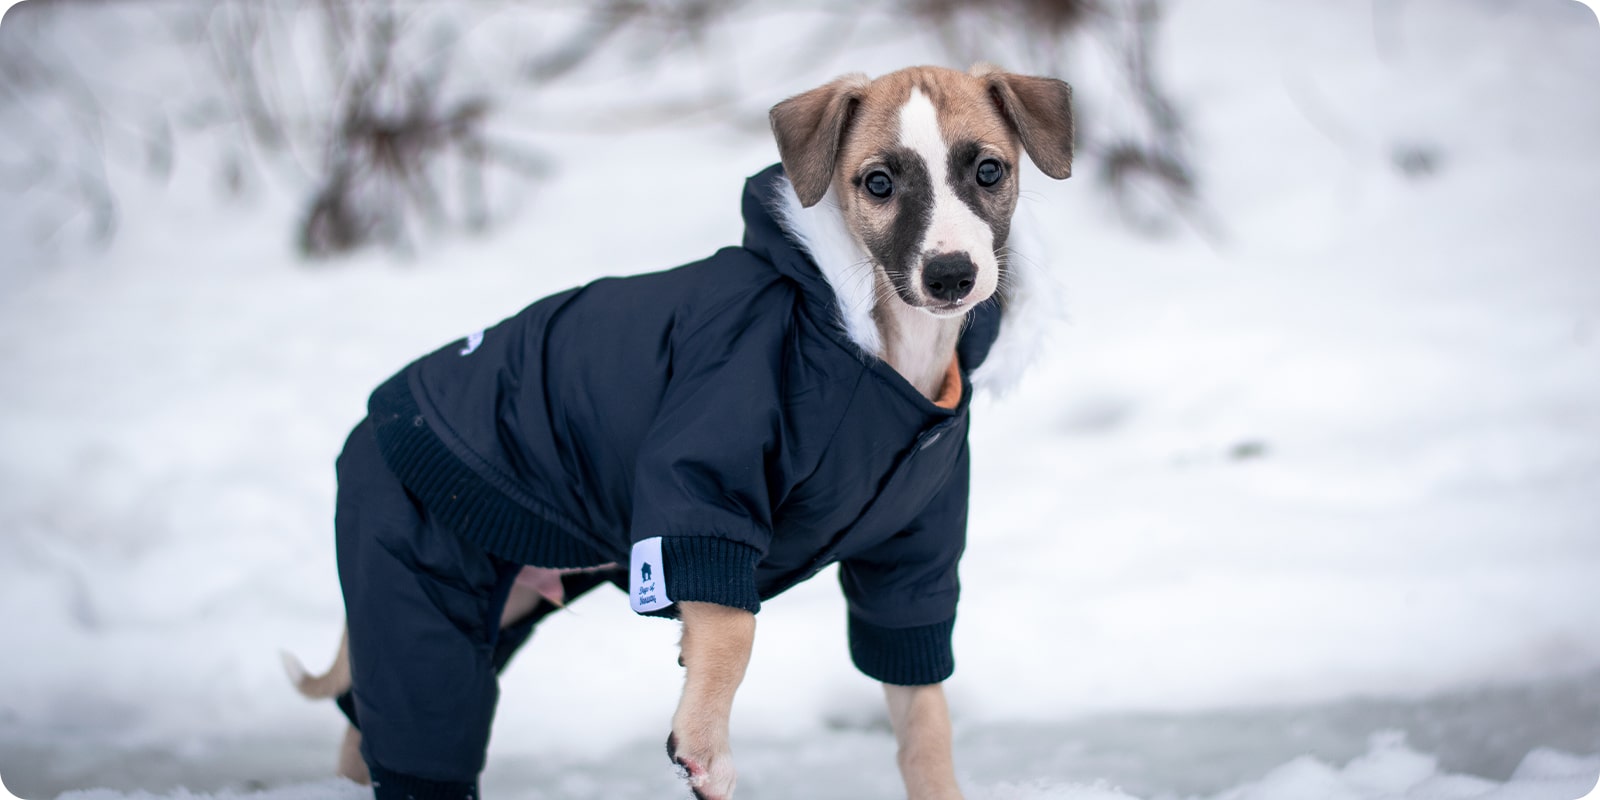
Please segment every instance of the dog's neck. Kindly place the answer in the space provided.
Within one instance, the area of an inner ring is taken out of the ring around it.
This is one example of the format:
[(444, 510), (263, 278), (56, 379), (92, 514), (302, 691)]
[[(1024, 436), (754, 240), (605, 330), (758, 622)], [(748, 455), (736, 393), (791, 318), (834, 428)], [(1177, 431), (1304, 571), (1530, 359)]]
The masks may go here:
[[(941, 394), (966, 316), (939, 318), (896, 301), (891, 300), (874, 306), (872, 315), (878, 331), (881, 350), (876, 355), (892, 367), (925, 397), (933, 399)], [(894, 297), (894, 288), (882, 271), (874, 269), (877, 297)]]
[[(790, 239), (810, 255), (837, 297), (840, 328), (862, 351), (884, 360), (927, 397), (937, 396), (955, 351), (965, 318), (939, 319), (899, 304), (875, 302), (893, 297), (893, 288), (879, 282), (886, 279), (848, 228), (831, 190), (813, 207), (803, 207), (786, 177), (776, 185), (777, 202), (772, 209)], [(1046, 321), (1056, 316), (1059, 297), (1037, 263), (1025, 253), (1033, 251), (1027, 218), (1020, 208), (1007, 245), (1008, 289), (999, 333), (982, 365), (972, 374), (973, 387), (1003, 392), (1016, 383), (1042, 349)]]

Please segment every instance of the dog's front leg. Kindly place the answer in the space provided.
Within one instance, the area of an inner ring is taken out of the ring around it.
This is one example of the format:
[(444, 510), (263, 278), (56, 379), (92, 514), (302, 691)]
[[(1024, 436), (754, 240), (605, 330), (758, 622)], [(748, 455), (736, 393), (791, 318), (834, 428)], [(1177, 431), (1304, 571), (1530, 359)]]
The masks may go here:
[(698, 800), (729, 800), (732, 796), (736, 777), (729, 745), (729, 722), (734, 695), (745, 674), (753, 645), (755, 618), (751, 612), (703, 602), (683, 602), (679, 611), (684, 626), (680, 661), (686, 669), (685, 687), (673, 720), (668, 746), (669, 757), (686, 771), (688, 782)]
[(884, 684), (889, 713), (898, 744), (898, 765), (905, 783), (909, 800), (962, 800), (953, 765), (951, 728), (947, 705), (941, 684), (906, 686)]

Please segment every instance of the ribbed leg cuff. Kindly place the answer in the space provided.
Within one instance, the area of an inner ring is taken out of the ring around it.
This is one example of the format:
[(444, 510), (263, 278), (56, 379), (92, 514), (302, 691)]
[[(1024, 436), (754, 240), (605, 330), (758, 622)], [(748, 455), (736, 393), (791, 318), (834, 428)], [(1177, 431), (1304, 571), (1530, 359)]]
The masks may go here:
[(371, 777), (375, 800), (478, 800), (478, 787), (476, 781), (466, 782), (433, 781), (387, 770), (369, 761), (368, 766)]
[(861, 620), (852, 614), (849, 618), (848, 635), (852, 659), (859, 670), (868, 676), (885, 683), (908, 686), (925, 685), (943, 682), (953, 674), (954, 664), (952, 641), (954, 618), (944, 622), (902, 629), (881, 627)]

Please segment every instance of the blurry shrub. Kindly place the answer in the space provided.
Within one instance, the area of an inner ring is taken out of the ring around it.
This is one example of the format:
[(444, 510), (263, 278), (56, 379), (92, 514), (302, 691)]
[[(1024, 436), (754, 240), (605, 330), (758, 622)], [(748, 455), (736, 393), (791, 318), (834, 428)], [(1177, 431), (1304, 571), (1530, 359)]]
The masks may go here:
[(1433, 176), (1440, 168), (1442, 158), (1439, 149), (1434, 145), (1412, 142), (1392, 144), (1390, 151), (1390, 161), (1394, 168), (1403, 176), (1413, 179), (1420, 179)]
[(285, 16), (284, 4), (228, 3), (208, 12), (212, 51), (235, 109), (260, 151), (272, 155), (295, 149), (296, 118), (313, 123), (301, 134), (320, 150), (314, 171), (315, 186), (296, 239), (301, 253), (320, 258), (375, 244), (409, 251), (418, 227), (483, 230), (493, 221), (485, 176), (494, 169), (524, 180), (542, 177), (550, 170), (550, 160), (530, 148), (490, 136), (489, 123), (496, 106), (491, 94), (533, 93), (573, 72), (633, 28), (649, 28), (660, 58), (682, 42), (694, 43), (697, 32), (741, 0), (683, 0), (674, 3), (610, 0), (579, 6), (579, 19), (568, 34), (518, 54), (513, 69), (457, 77), (454, 70), (463, 47), (458, 29), (482, 24), (510, 6), (496, 3), (462, 7), (383, 0), (360, 2), (322, 0), (309, 24), (325, 43), (323, 61), (311, 64), (335, 93), (309, 100), (275, 84), (300, 77), (280, 56), (291, 49), (305, 14)]
[[(851, 48), (931, 37), (956, 65), (989, 60), (1013, 70), (1066, 77), (1078, 87), (1079, 163), (1098, 174), (1125, 219), (1139, 231), (1163, 232), (1195, 202), (1197, 184), (1181, 116), (1154, 68), (1162, 0), (892, 0), (842, 4), (832, 0), (626, 0), (445, 3), (402, 0), (232, 0), (193, 5), (59, 1), (14, 9), (0, 38), (0, 120), (21, 120), (29, 138), (0, 169), (0, 181), (36, 201), (45, 235), (58, 237), (69, 222), (93, 241), (107, 242), (116, 231), (116, 204), (105, 169), (108, 159), (120, 158), (162, 178), (177, 156), (215, 160), (216, 184), (239, 196), (266, 180), (302, 199), (293, 239), (302, 255), (319, 259), (373, 245), (410, 252), (425, 232), (440, 229), (482, 230), (509, 215), (502, 199), (548, 174), (555, 161), (522, 138), (528, 132), (611, 133), (631, 127), (697, 121), (763, 132), (773, 87), (806, 88), (854, 66)], [(609, 108), (575, 87), (596, 76), (614, 86), (620, 77), (648, 88), (625, 104)], [(781, 43), (749, 35), (753, 19), (782, 14), (795, 21)], [(565, 109), (544, 101), (552, 95), (578, 98)], [(145, 76), (153, 62), (165, 66), (160, 81)]]
[(1149, 234), (1165, 233), (1184, 209), (1182, 205), (1194, 198), (1194, 180), (1185, 161), (1148, 144), (1132, 141), (1111, 142), (1102, 148), (1100, 172), (1102, 182), (1108, 189), (1123, 220), (1136, 230)]
[[(6, 134), (6, 146), (0, 153), (0, 232), (16, 243), (49, 250), (66, 238), (80, 237), (96, 247), (107, 245), (119, 229), (120, 213), (106, 174), (105, 162), (109, 157), (122, 160), (155, 180), (169, 176), (174, 158), (173, 131), (166, 117), (132, 96), (105, 94), (57, 38), (61, 18), (77, 8), (77, 3), (26, 3), (8, 10), (0, 30), (0, 108), (7, 112), (0, 122)], [(100, 56), (115, 56), (115, 37), (84, 34), (86, 47)], [(19, 247), (7, 247), (13, 256)]]
[(997, 27), (985, 28), (971, 24), (975, 15), (991, 21), (1000, 29), (1018, 28), (1018, 24), (1045, 47), (1056, 47), (1066, 37), (1083, 31), (1094, 17), (1108, 13), (1103, 0), (906, 0), (911, 12), (932, 21), (952, 49), (963, 50), (971, 48), (964, 41), (964, 32), (983, 34), (985, 30), (992, 33)]
[[(305, 257), (324, 257), (375, 244), (409, 250), (418, 227), (455, 226), (480, 231), (490, 223), (484, 175), (492, 165), (532, 176), (542, 175), (546, 164), (538, 155), (490, 140), (484, 125), (493, 105), (482, 87), (451, 79), (458, 50), (453, 17), (402, 19), (395, 4), (328, 1), (316, 7), (285, 10), (284, 4), (226, 3), (209, 10), (204, 29), (229, 107), (261, 155), (274, 160), (309, 152), (311, 190), (295, 241)], [(321, 58), (284, 63), (310, 36), (321, 40)], [(285, 83), (304, 80), (307, 68), (325, 92), (307, 93)]]

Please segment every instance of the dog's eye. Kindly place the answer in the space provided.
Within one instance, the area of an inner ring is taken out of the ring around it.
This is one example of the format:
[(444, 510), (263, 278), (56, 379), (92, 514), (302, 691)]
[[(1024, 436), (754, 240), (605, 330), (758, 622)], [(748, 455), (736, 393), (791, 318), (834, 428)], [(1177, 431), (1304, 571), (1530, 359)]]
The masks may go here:
[(980, 186), (987, 187), (993, 187), (1004, 177), (1004, 169), (1000, 162), (994, 159), (986, 159), (979, 163), (976, 173), (976, 179)]
[(877, 198), (888, 198), (893, 192), (893, 182), (889, 175), (882, 171), (874, 171), (868, 175), (864, 182), (867, 191)]

